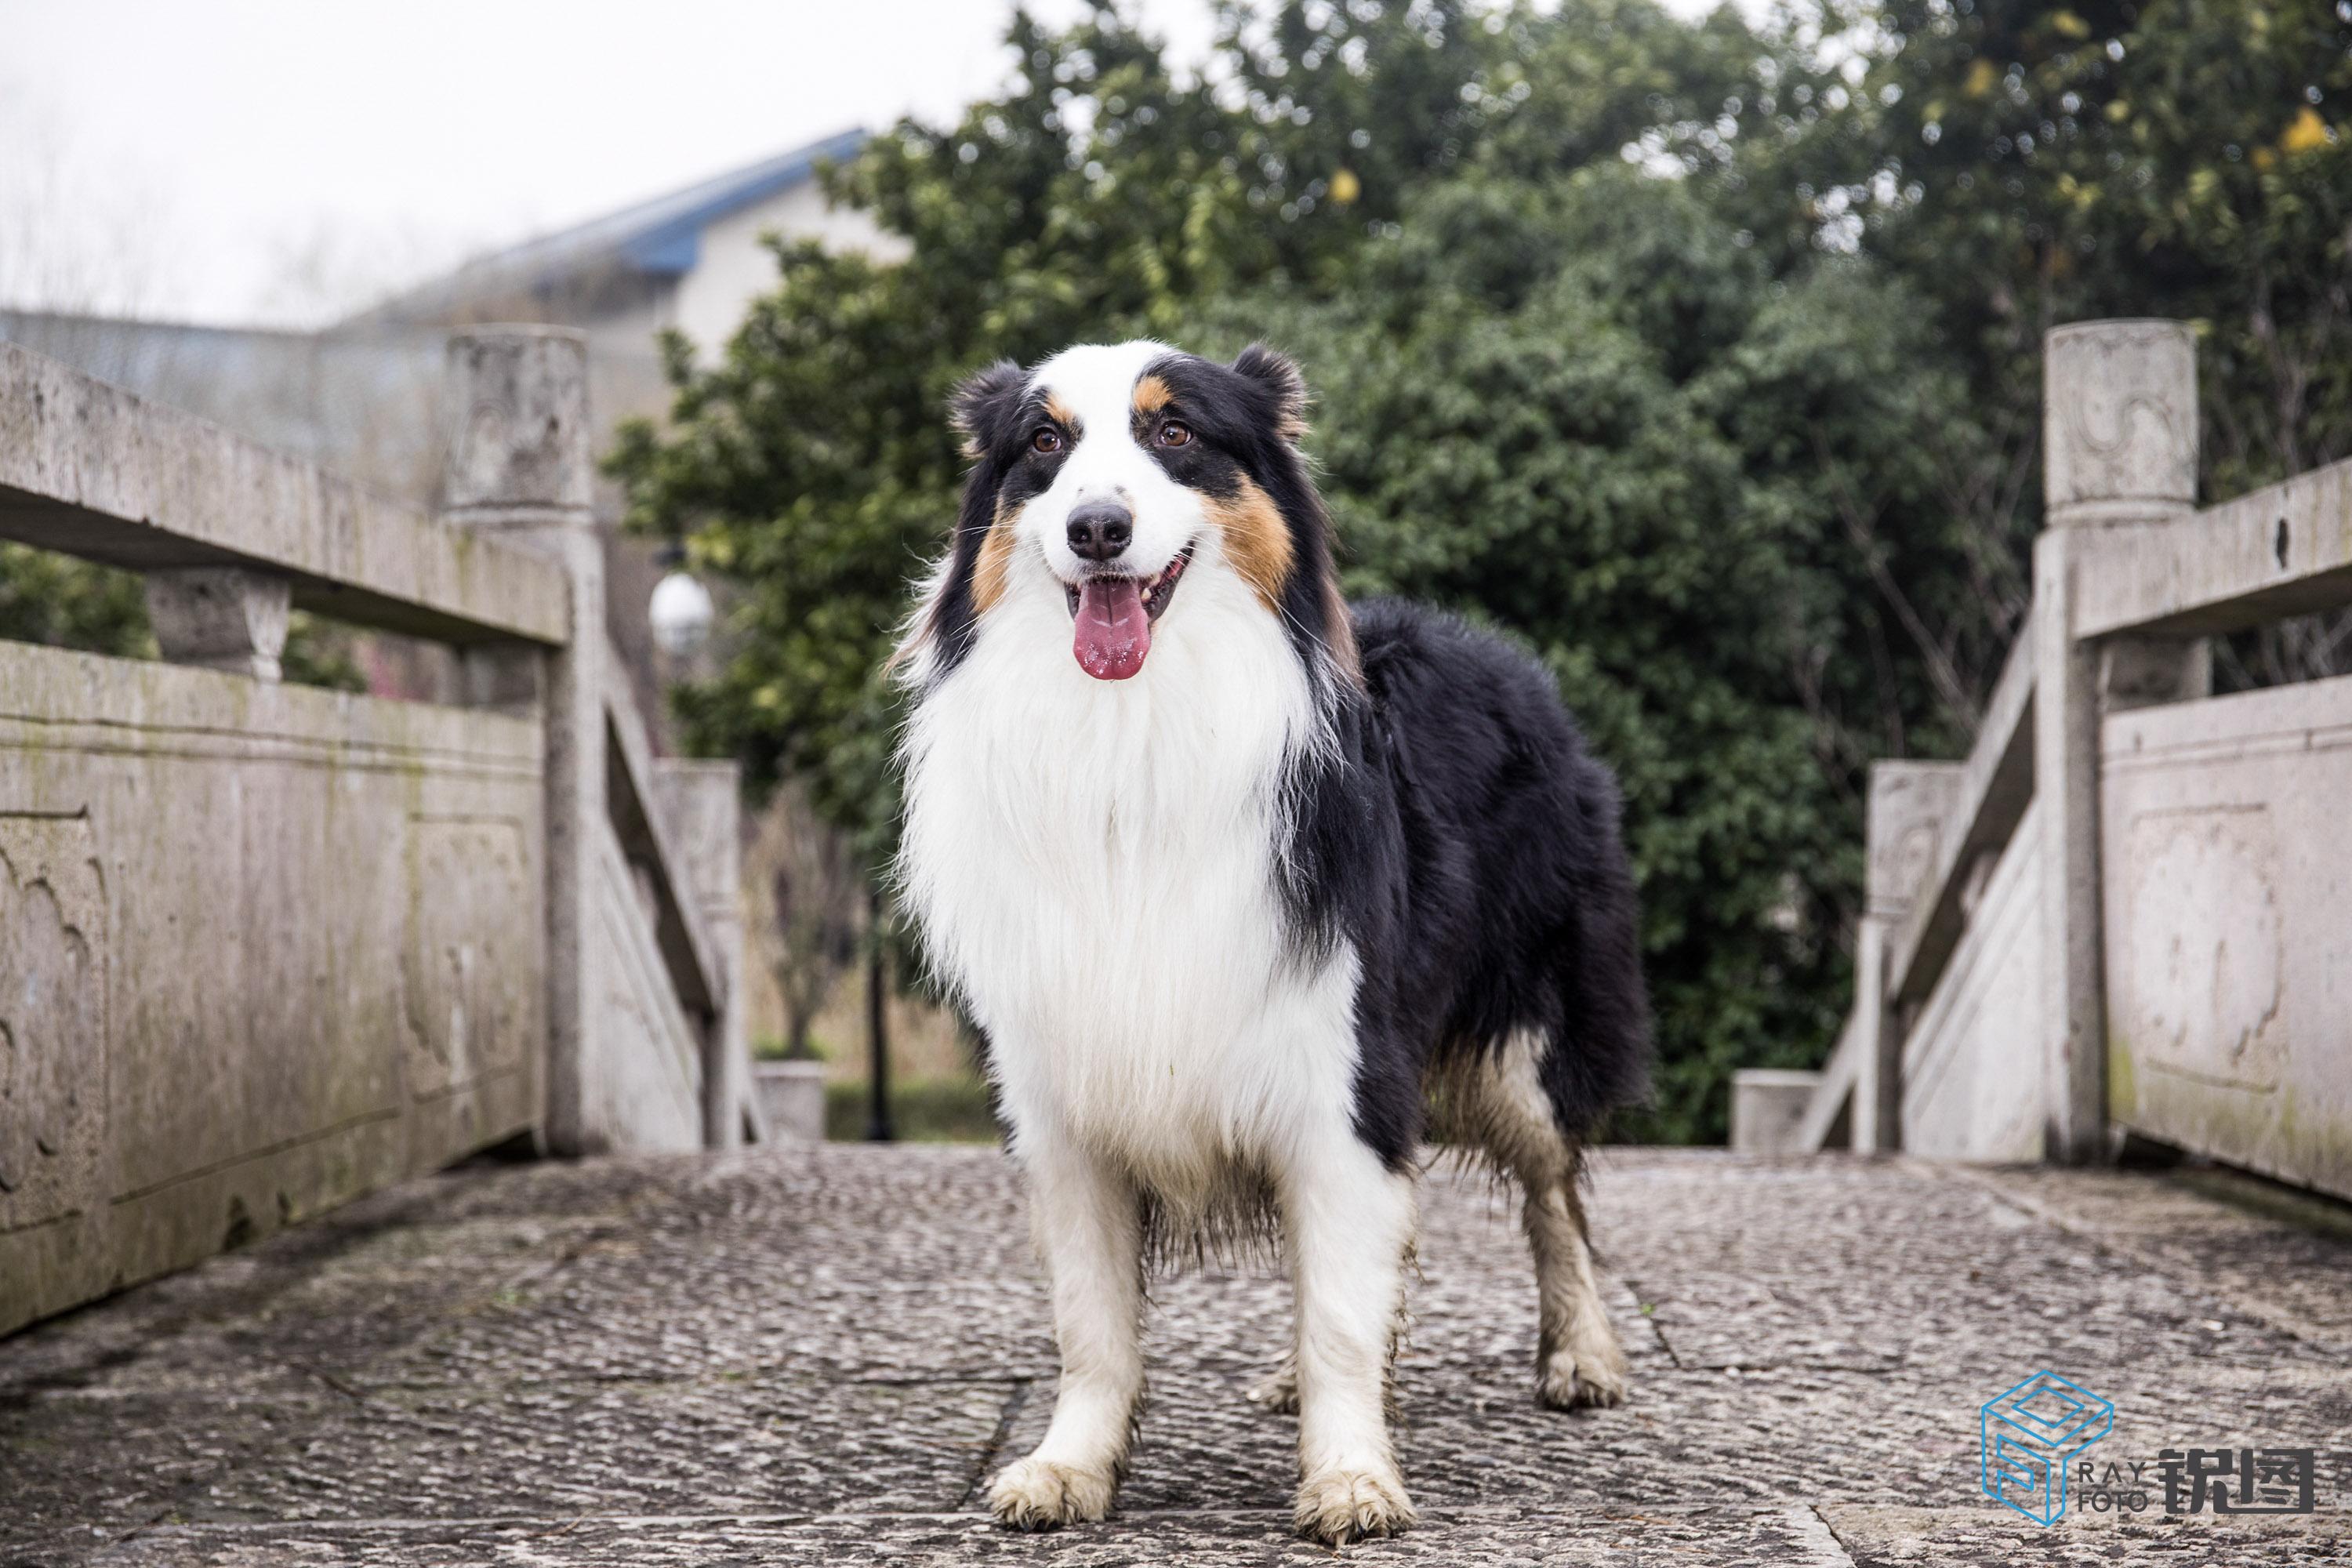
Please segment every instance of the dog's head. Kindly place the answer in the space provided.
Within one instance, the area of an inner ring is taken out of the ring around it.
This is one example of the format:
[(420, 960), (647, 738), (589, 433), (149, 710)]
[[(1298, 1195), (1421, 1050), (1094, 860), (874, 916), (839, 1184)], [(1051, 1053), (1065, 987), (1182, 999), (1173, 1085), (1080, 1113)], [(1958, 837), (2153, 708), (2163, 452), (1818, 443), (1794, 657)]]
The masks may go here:
[(972, 464), (952, 548), (902, 658), (911, 655), (919, 679), (954, 668), (993, 613), (1018, 596), (1054, 595), (1068, 610), (1072, 653), (1080, 669), (1101, 680), (1127, 680), (1144, 670), (1161, 618), (1180, 615), (1182, 585), (1205, 574), (1230, 574), (1283, 625), (1309, 665), (1353, 679), (1355, 658), (1348, 620), (1332, 579), (1328, 524), (1298, 450), (1306, 393), (1297, 367), (1277, 353), (1254, 345), (1229, 366), (1143, 341), (1069, 348), (1030, 371), (1005, 361), (977, 374), (957, 393), (952, 411)]

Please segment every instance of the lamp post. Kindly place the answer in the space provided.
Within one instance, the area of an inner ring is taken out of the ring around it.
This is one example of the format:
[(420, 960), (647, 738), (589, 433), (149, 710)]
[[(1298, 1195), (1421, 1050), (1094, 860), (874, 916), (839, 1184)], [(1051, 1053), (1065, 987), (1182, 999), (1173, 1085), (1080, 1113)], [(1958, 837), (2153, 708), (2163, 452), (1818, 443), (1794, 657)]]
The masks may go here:
[[(710, 592), (686, 568), (683, 543), (672, 542), (659, 552), (656, 563), (668, 569), (651, 593), (647, 614), (653, 637), (659, 653), (680, 667), (689, 667), (707, 644), (716, 616)], [(869, 1105), (866, 1138), (876, 1142), (896, 1140), (889, 1102), (886, 961), (881, 893), (876, 889), (869, 894), (869, 945), (866, 978), (866, 1006), (869, 1038)]]
[(869, 1037), (869, 1111), (866, 1137), (868, 1142), (890, 1142), (896, 1140), (889, 1102), (885, 963), (882, 896), (877, 889), (869, 891), (869, 944), (866, 1000)]
[(692, 659), (707, 642), (715, 617), (710, 592), (685, 567), (683, 545), (674, 543), (665, 547), (656, 558), (658, 563), (670, 568), (656, 585), (648, 605), (648, 619), (656, 646), (665, 656), (682, 662)]

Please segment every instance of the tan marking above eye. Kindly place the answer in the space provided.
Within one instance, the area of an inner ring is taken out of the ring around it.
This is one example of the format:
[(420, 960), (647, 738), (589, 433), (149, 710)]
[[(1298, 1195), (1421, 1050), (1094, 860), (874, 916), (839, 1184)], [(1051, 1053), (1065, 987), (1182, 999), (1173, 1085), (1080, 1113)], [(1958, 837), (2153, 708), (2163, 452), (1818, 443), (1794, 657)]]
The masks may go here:
[(1158, 413), (1172, 400), (1172, 390), (1160, 375), (1147, 374), (1139, 379), (1135, 384), (1131, 405), (1139, 415), (1148, 416)]
[(1045, 397), (1043, 404), (1045, 413), (1063, 428), (1075, 434), (1080, 430), (1081, 423), (1075, 411), (1055, 394), (1049, 394)]

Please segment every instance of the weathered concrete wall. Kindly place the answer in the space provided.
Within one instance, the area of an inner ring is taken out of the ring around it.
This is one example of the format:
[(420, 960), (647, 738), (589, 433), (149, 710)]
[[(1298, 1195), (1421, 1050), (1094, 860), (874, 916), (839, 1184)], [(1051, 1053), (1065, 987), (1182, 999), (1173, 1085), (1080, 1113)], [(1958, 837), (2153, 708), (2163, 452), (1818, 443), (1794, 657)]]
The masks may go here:
[(2042, 1033), (2046, 944), (2043, 938), (2045, 851), (2040, 802), (2028, 809), (1975, 902), (1967, 929), (1937, 989), (1906, 1034), (1903, 1062), (1902, 1145), (1906, 1152), (1932, 1158), (2002, 1162), (2039, 1160), (2043, 1153), (2042, 1081), (2030, 1062), (2031, 1046)]
[(1823, 1074), (1814, 1071), (1771, 1069), (1741, 1069), (1734, 1073), (1730, 1146), (1736, 1152), (1773, 1153), (1809, 1152), (1802, 1147), (1801, 1131), (1811, 1100), (1821, 1085)]
[(433, 504), (440, 469), (445, 329), (412, 326), (368, 326), (319, 332), (202, 326), (79, 315), (0, 310), (0, 341), (11, 342), (160, 404), (186, 411), (287, 456), (331, 469), (418, 508)]
[(539, 1116), (544, 1027), (541, 727), (528, 717), (379, 701), (215, 673), (0, 643), (0, 1331), (168, 1269), (530, 1128)]
[(2103, 725), (2103, 818), (2110, 1115), (2123, 1126), (2295, 1182), (2352, 1196), (2352, 858), (2346, 855), (2346, 809), (2352, 802), (2352, 677), (2111, 715)]
[(1887, 928), (1876, 920), (1882, 799), (1872, 796), (1872, 910), (1858, 931), (1856, 1002), (1798, 1131), (1801, 1143), (1831, 1136), (1850, 1099), (1854, 1145), (1867, 1148), (1869, 1037), (1899, 1036), (1903, 1147), (1924, 1156), (2085, 1163), (2114, 1157), (2126, 1131), (2352, 1197), (2352, 865), (2340, 820), (2352, 795), (2352, 679), (2213, 699), (2211, 637), (2352, 603), (2352, 461), (2200, 510), (2195, 331), (2185, 322), (2111, 320), (2063, 326), (2045, 338), (2044, 435), (2046, 529), (2035, 543), (2033, 603), (1961, 776), (1954, 818), (1909, 919)]
[(580, 1066), (582, 1109), (580, 1152), (697, 1149), (703, 1145), (701, 1033), (678, 1001), (654, 933), (651, 894), (642, 888), (610, 825), (597, 822), (590, 831), (593, 840), (588, 936), (583, 959), (590, 999)]
[(699, 905), (700, 917), (726, 975), (726, 996), (707, 1031), (703, 1090), (705, 1146), (717, 1149), (734, 1149), (748, 1140), (765, 1141), (772, 1134), (765, 1099), (755, 1088), (749, 1043), (740, 766), (730, 762), (664, 757), (653, 765), (656, 803), (682, 859), (681, 878)]

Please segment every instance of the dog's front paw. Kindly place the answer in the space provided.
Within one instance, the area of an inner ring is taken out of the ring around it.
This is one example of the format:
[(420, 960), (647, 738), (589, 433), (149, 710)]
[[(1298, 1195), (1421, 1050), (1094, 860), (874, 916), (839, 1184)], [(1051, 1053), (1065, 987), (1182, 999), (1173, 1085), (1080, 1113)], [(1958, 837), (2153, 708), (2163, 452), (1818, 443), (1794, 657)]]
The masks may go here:
[(1622, 1351), (1613, 1335), (1592, 1336), (1580, 1347), (1557, 1350), (1539, 1361), (1538, 1372), (1538, 1400), (1548, 1407), (1564, 1410), (1591, 1407), (1613, 1407), (1623, 1403), (1629, 1389), (1629, 1373)]
[(1117, 1482), (1108, 1469), (1094, 1470), (1031, 1457), (1012, 1464), (995, 1477), (989, 1489), (988, 1504), (997, 1521), (1013, 1528), (1030, 1531), (1052, 1530), (1068, 1524), (1101, 1521), (1109, 1510)]
[(1307, 1478), (1298, 1493), (1294, 1522), (1300, 1535), (1335, 1546), (1365, 1538), (1399, 1534), (1415, 1521), (1416, 1512), (1393, 1466), (1376, 1468), (1333, 1468)]
[(1297, 1383), (1295, 1364), (1287, 1360), (1266, 1376), (1245, 1390), (1244, 1397), (1271, 1413), (1295, 1415), (1298, 1408)]

